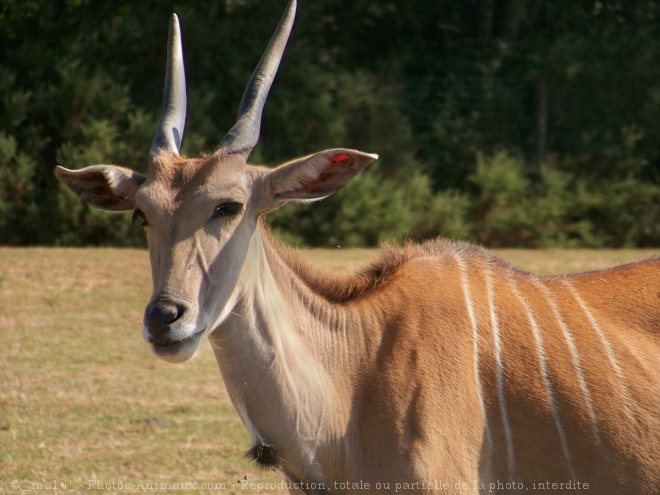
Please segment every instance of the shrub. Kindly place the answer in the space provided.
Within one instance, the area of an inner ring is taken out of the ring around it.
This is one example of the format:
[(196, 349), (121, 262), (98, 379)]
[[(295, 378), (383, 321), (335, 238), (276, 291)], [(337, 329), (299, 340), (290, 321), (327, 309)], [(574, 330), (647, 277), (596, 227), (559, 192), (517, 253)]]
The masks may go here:
[(39, 211), (35, 198), (34, 178), (36, 165), (29, 155), (18, 151), (15, 138), (0, 132), (0, 244), (24, 244), (35, 238), (36, 221)]

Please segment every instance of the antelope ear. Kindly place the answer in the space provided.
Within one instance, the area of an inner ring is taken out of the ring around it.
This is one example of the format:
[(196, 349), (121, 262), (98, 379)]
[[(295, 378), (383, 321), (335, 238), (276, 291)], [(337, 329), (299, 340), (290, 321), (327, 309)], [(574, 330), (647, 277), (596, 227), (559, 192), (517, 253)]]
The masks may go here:
[(305, 201), (320, 200), (330, 195), (345, 185), (358, 173), (373, 161), (378, 159), (378, 155), (365, 153), (356, 150), (342, 149), (331, 149), (289, 162), (278, 167), (268, 173), (271, 205), (264, 205), (266, 209), (275, 209), (290, 200)]
[(60, 166), (56, 166), (55, 173), (56, 177), (84, 201), (97, 208), (110, 211), (126, 211), (134, 209), (136, 191), (145, 180), (145, 177), (129, 169), (110, 165), (96, 165), (78, 170), (70, 170)]

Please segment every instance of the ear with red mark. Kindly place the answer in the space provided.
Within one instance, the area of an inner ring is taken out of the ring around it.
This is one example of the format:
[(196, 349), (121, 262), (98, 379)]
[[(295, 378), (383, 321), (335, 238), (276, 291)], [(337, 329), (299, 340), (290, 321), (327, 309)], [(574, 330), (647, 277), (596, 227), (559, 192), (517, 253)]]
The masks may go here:
[(289, 162), (273, 170), (269, 175), (271, 199), (274, 204), (268, 209), (273, 209), (290, 200), (308, 201), (322, 199), (330, 195), (345, 185), (358, 173), (373, 161), (378, 159), (378, 155), (365, 153), (359, 151), (346, 149), (331, 149)]
[(110, 211), (128, 211), (134, 208), (137, 189), (145, 181), (145, 177), (129, 169), (108, 165), (97, 165), (78, 170), (70, 170), (60, 166), (56, 167), (55, 172), (56, 177), (84, 201), (97, 208)]

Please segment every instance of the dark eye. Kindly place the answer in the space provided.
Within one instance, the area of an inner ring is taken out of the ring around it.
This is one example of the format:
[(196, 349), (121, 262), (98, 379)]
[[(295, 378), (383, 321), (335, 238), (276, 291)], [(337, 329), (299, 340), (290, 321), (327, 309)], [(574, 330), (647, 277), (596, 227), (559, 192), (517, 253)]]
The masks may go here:
[(224, 217), (232, 217), (237, 215), (241, 213), (243, 209), (243, 204), (236, 202), (227, 202), (217, 205), (214, 211), (212, 218), (214, 219)]
[(137, 219), (138, 220), (140, 221), (142, 226), (144, 227), (148, 225), (148, 222), (144, 213), (139, 209), (135, 209), (133, 215), (132, 220), (134, 223)]

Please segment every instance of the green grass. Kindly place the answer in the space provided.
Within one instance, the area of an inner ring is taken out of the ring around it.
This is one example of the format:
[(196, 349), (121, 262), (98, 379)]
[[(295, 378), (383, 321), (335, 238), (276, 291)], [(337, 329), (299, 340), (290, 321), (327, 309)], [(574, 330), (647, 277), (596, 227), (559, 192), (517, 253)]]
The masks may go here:
[[(195, 359), (180, 365), (170, 365), (155, 358), (141, 338), (142, 311), (150, 295), (150, 271), (146, 251), (124, 249), (22, 249), (0, 248), (0, 336), (2, 340), (2, 358), (0, 362), (0, 493), (20, 493), (10, 483), (17, 479), (22, 489), (46, 492), (49, 483), (68, 483), (69, 490), (88, 492), (88, 479), (116, 485), (103, 493), (129, 493), (137, 489), (120, 489), (118, 483), (225, 483), (225, 490), (179, 489), (166, 493), (250, 493), (236, 484), (240, 480), (275, 483), (281, 480), (279, 473), (258, 471), (242, 455), (251, 443), (228, 399), (208, 343)], [(541, 251), (505, 250), (499, 255), (525, 268), (544, 273), (583, 270), (650, 256), (659, 251)], [(306, 253), (312, 260), (336, 270), (352, 269), (376, 256), (374, 250), (311, 250)], [(265, 489), (263, 493), (285, 493)]]

